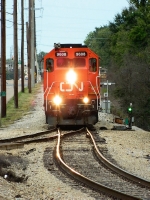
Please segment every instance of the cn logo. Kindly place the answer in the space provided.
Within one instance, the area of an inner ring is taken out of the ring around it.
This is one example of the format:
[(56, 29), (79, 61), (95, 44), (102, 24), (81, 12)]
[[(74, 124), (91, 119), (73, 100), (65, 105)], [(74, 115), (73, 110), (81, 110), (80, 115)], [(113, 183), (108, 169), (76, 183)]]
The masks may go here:
[(66, 84), (69, 85), (69, 88), (65, 89), (66, 82), (65, 84), (65, 82), (61, 82), (60, 85), (60, 91), (63, 92), (69, 92), (73, 91), (73, 86), (75, 86), (79, 91), (83, 91), (83, 83), (82, 81), (79, 87), (76, 83), (72, 84)]

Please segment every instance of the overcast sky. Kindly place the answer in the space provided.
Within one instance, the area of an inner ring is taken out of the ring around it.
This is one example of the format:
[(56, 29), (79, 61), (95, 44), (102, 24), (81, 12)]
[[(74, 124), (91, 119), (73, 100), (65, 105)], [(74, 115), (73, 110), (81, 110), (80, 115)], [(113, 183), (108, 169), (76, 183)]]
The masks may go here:
[[(53, 44), (58, 42), (63, 43), (83, 43), (89, 33), (95, 30), (95, 27), (100, 27), (106, 25), (108, 25), (109, 21), (113, 22), (115, 15), (119, 13), (126, 7), (128, 8), (129, 6), (128, 0), (54, 0), (35, 0), (36, 24), (36, 31), (37, 53), (41, 51), (48, 52), (53, 48)], [(7, 20), (6, 27), (6, 57), (9, 58), (13, 55), (13, 17), (13, 1), (9, 0), (6, 0), (6, 12), (7, 10), (6, 19)], [(18, 36), (19, 56), (20, 58), (21, 36), (21, 17), (20, 19), (21, 10), (20, 6), (21, 6), (20, 0), (18, 0)], [(28, 20), (28, 0), (24, 0), (25, 8), (25, 25)], [(25, 49), (26, 47), (26, 31), (25, 33)], [(26, 53), (26, 48), (24, 52)], [(26, 61), (26, 54), (25, 58)]]

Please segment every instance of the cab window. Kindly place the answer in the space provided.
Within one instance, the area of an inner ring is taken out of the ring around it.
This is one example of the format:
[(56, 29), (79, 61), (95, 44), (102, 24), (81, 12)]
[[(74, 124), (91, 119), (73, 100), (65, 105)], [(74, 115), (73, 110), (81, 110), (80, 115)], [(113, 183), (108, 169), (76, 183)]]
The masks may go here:
[(51, 72), (54, 71), (54, 60), (50, 58), (46, 59), (46, 70), (47, 72)]
[(70, 65), (70, 59), (66, 58), (58, 58), (57, 61), (57, 67), (69, 67)]
[(97, 59), (95, 58), (90, 58), (89, 61), (89, 71), (94, 72), (98, 71), (97, 70)]
[(86, 63), (85, 62), (85, 58), (75, 58), (74, 57), (73, 62), (74, 67), (85, 67)]

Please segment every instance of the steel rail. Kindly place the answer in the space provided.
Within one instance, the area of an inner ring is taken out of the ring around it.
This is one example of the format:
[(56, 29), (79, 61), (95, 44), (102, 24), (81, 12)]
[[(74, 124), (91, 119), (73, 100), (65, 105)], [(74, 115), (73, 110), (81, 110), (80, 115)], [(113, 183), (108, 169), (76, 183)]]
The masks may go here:
[(105, 193), (106, 195), (110, 195), (115, 197), (120, 198), (123, 200), (140, 200), (140, 198), (134, 197), (120, 192), (115, 190), (113, 190), (105, 186), (91, 180), (76, 171), (72, 168), (67, 165), (63, 160), (60, 155), (60, 142), (61, 134), (59, 128), (58, 131), (58, 139), (57, 143), (55, 156), (57, 161), (57, 162), (61, 168), (75, 179), (83, 183), (84, 183), (92, 188), (97, 190), (97, 191)]
[[(19, 137), (4, 139), (0, 140), (0, 149), (3, 148), (7, 147), (8, 148), (14, 146), (18, 147), (25, 144), (36, 143), (43, 142), (47, 142), (51, 140), (55, 139), (59, 136), (56, 134), (51, 136), (40, 138), (36, 138), (43, 135), (48, 134), (57, 130), (56, 128), (49, 130), (36, 133), (29, 135), (17, 136)], [(80, 132), (85, 129), (83, 128), (80, 129), (76, 131), (73, 131), (60, 135), (65, 137), (65, 136), (70, 134), (74, 134), (78, 132)], [(34, 138), (30, 140), (23, 140), (26, 139), (30, 139), (28, 138)]]
[(126, 178), (128, 178), (128, 179), (133, 181), (137, 183), (150, 188), (150, 182), (144, 179), (138, 177), (120, 168), (112, 163), (108, 160), (101, 154), (93, 137), (90, 131), (86, 128), (87, 133), (89, 134), (93, 143), (95, 152), (98, 158), (102, 163), (113, 171), (114, 171), (119, 174)]
[(53, 129), (44, 131), (32, 134), (28, 135), (24, 135), (12, 138), (2, 139), (1, 138), (0, 143), (4, 143), (13, 141), (17, 141), (23, 139), (36, 137), (41, 136), (45, 134), (48, 134), (54, 131), (56, 131), (56, 128)]

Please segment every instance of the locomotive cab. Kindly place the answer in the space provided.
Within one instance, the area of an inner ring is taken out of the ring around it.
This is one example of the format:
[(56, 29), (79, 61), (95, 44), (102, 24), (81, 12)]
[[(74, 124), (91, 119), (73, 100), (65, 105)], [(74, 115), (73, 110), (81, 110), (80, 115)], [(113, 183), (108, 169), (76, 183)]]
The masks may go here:
[(92, 51), (86, 46), (81, 44), (55, 44), (54, 49), (44, 56), (44, 105), (46, 118), (46, 122), (51, 126), (64, 125), (91, 125), (95, 124), (98, 120), (98, 113), (100, 102), (100, 90), (99, 67), (99, 57)]

